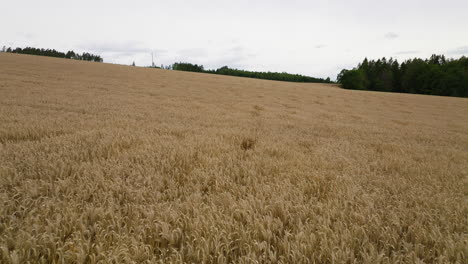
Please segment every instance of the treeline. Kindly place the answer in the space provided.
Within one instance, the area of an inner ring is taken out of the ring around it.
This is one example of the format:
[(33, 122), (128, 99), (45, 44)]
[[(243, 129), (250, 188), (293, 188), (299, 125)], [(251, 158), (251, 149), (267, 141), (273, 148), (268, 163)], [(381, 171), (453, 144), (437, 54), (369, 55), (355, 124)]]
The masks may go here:
[(90, 53), (84, 52), (82, 54), (76, 53), (73, 51), (69, 51), (65, 53), (58, 51), (54, 49), (48, 49), (28, 47), (24, 48), (19, 48), (12, 49), (10, 46), (9, 48), (3, 47), (2, 51), (5, 52), (13, 53), (26, 54), (43, 56), (72, 59), (88, 61), (103, 62), (103, 59), (99, 55), (95, 55)]
[(332, 83), (330, 78), (325, 79), (317, 78), (296, 74), (283, 73), (273, 72), (258, 72), (235, 69), (224, 66), (215, 70), (205, 70), (203, 65), (194, 64), (188, 63), (174, 63), (170, 68), (174, 70), (184, 71), (199, 72), (205, 73), (225, 75), (243, 77), (262, 79), (293, 82), (299, 82), (322, 83)]
[(384, 58), (376, 60), (368, 60), (367, 58), (355, 68), (350, 70), (343, 69), (336, 78), (343, 88), (350, 89), (395, 92), (449, 96), (468, 97), (468, 58), (464, 57), (457, 59), (446, 59), (444, 55), (433, 55), (428, 59), (424, 60), (418, 58), (406, 60), (400, 64), (397, 60)]
[(188, 63), (174, 63), (171, 68), (173, 70), (183, 71), (200, 72), (206, 72), (203, 65), (194, 64)]

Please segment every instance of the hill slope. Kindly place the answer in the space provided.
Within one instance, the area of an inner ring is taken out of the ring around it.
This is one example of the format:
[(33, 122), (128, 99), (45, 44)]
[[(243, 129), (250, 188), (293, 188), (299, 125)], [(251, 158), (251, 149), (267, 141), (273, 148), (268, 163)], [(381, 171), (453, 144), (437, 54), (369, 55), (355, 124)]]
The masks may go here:
[(338, 263), (346, 261), (364, 263), (424, 262), (461, 263), (467, 254), (468, 99), (341, 90), (333, 85), (288, 83), (133, 67), (0, 53), (0, 259), (4, 262), (95, 262), (102, 260), (123, 263), (134, 261), (187, 262), (299, 262)]

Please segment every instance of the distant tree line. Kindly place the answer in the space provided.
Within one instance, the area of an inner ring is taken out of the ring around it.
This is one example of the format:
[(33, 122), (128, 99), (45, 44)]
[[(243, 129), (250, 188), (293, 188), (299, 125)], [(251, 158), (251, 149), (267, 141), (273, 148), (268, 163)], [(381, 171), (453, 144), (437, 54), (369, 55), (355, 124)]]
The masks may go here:
[(343, 88), (350, 89), (395, 92), (449, 96), (468, 97), (468, 58), (464, 57), (457, 59), (446, 59), (444, 55), (432, 55), (430, 58), (425, 60), (417, 58), (407, 60), (400, 64), (397, 60), (383, 58), (376, 61), (366, 59), (356, 67), (351, 70), (343, 69), (337, 77), (337, 80)]
[(205, 70), (203, 65), (194, 64), (188, 63), (175, 63), (170, 67), (166, 67), (174, 70), (206, 73), (224, 75), (253, 78), (261, 79), (282, 81), (295, 82), (325, 83), (333, 83), (329, 78), (325, 79), (317, 78), (296, 74), (291, 74), (283, 72), (282, 73), (274, 72), (258, 72), (235, 69), (224, 66), (215, 70)]
[(172, 65), (172, 69), (175, 70), (182, 71), (201, 72), (205, 72), (204, 67), (203, 65), (200, 65), (188, 63), (175, 63)]
[(13, 49), (10, 47), (1, 49), (5, 52), (13, 53), (26, 54), (43, 56), (72, 59), (88, 61), (103, 62), (103, 59), (99, 55), (95, 55), (90, 53), (84, 52), (82, 54), (76, 53), (73, 51), (69, 51), (65, 53), (58, 51), (54, 49), (32, 48), (34, 47), (18, 48)]

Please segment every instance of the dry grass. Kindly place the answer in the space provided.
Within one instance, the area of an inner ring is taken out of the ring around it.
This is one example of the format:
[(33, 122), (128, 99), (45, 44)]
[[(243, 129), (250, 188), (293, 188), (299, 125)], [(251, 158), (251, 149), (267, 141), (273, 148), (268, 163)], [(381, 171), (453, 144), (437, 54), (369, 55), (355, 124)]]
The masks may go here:
[(0, 54), (0, 263), (167, 263), (176, 262), (199, 263), (468, 263), (468, 99), (342, 90), (330, 85), (286, 83), (93, 63), (11, 54)]

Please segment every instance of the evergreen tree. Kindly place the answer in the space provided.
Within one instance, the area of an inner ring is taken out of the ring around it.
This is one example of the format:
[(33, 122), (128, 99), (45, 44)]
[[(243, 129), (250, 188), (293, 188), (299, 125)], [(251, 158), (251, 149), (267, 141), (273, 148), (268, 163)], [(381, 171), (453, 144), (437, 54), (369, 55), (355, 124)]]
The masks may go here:
[(325, 79), (321, 79), (297, 74), (291, 74), (283, 72), (282, 73), (272, 72), (255, 72), (229, 68), (228, 66), (224, 66), (219, 68), (215, 70), (205, 70), (203, 66), (204, 65), (200, 65), (188, 63), (174, 63), (171, 68), (175, 70), (186, 71), (199, 72), (215, 74), (235, 76), (253, 78), (273, 80), (295, 82), (304, 82), (327, 83), (333, 83), (329, 78)]
[(345, 70), (341, 71), (337, 78), (343, 88), (354, 89), (399, 92), (438, 95), (468, 97), (468, 60), (465, 56), (457, 60), (451, 59), (446, 59), (444, 55), (438, 55), (434, 54), (430, 58), (425, 60), (419, 59), (411, 59), (399, 64), (397, 60), (384, 58), (370, 61), (366, 58), (354, 70)]
[(54, 49), (42, 49), (30, 47), (23, 48), (25, 49), (19, 48), (13, 49), (9, 47), (6, 51), (6, 52), (26, 54), (43, 56), (47, 56), (60, 58), (64, 58), (80, 60), (85, 60), (90, 61), (101, 62), (104, 60), (98, 55), (96, 55), (85, 52), (81, 55), (76, 53), (73, 51), (69, 51), (66, 53), (61, 52)]
[(364, 90), (366, 89), (368, 85), (368, 81), (367, 79), (364, 71), (360, 69), (355, 69), (351, 70), (342, 70), (338, 76), (337, 79), (342, 85), (348, 89), (360, 90)]

